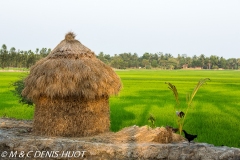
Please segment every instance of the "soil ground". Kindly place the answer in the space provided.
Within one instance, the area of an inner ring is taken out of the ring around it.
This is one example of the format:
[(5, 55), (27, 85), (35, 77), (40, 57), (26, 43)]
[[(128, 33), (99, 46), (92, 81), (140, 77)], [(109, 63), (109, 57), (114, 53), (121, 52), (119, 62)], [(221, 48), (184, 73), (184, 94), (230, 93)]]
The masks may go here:
[[(120, 131), (115, 133), (113, 132), (109, 132), (101, 134), (95, 136), (85, 137), (70, 137), (68, 138), (73, 138), (78, 140), (82, 140), (90, 142), (103, 143), (139, 143), (146, 142), (167, 143), (186, 141), (183, 137), (178, 134), (173, 133), (171, 129), (167, 129), (163, 127), (158, 127), (153, 129), (147, 126), (140, 127), (136, 126), (131, 126), (129, 127), (124, 128)], [(9, 134), (19, 136), (24, 136), (29, 137), (34, 136), (38, 136), (33, 133), (32, 128), (33, 122), (29, 120), (20, 120), (4, 118), (0, 118), (0, 136), (3, 136), (3, 134)], [(7, 132), (2, 132), (5, 131)], [(67, 137), (62, 137), (65, 138)]]

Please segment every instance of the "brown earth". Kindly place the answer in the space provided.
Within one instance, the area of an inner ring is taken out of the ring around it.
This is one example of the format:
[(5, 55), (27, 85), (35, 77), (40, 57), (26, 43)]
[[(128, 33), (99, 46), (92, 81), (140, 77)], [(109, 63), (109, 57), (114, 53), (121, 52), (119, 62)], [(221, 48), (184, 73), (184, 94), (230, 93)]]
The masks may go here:
[[(178, 134), (173, 133), (171, 129), (167, 129), (163, 127), (158, 127), (153, 129), (147, 126), (141, 126), (143, 127), (136, 126), (132, 126), (124, 128), (118, 132), (114, 133), (115, 132), (109, 132), (101, 134), (96, 136), (86, 137), (73, 137), (78, 140), (82, 140), (92, 142), (110, 143), (114, 144), (121, 143), (136, 143), (149, 142), (164, 143), (162, 144), (168, 143), (186, 141), (183, 137)], [(32, 128), (33, 122), (29, 120), (20, 120), (4, 118), (0, 118), (0, 129), (3, 130), (7, 130), (17, 136), (40, 136), (38, 135), (34, 135), (32, 132)]]
[[(95, 136), (87, 137), (54, 137), (34, 135), (32, 131), (32, 121), (0, 118), (0, 160), (20, 160), (25, 159), (30, 160), (40, 160), (44, 159), (51, 160), (79, 159), (90, 160), (116, 160), (114, 159), (123, 160), (157, 159), (166, 160), (187, 160), (206, 159), (211, 160), (215, 159), (224, 160), (240, 160), (240, 149), (225, 146), (221, 147), (216, 147), (210, 144), (204, 143), (193, 143), (189, 144), (183, 137), (177, 134), (173, 133), (171, 129), (167, 129), (163, 127), (158, 127), (154, 129), (149, 128), (146, 126), (141, 127), (135, 126), (127, 127), (116, 133), (110, 132)], [(75, 157), (71, 156), (74, 152)]]

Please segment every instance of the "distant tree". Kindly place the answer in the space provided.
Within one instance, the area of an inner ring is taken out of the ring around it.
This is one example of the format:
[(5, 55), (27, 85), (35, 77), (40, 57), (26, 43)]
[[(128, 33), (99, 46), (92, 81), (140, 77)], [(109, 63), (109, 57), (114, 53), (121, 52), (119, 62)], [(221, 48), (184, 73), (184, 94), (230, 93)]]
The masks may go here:
[(199, 56), (198, 58), (195, 54), (192, 58), (192, 65), (190, 66), (195, 67), (201, 67), (202, 65), (201, 66), (201, 62), (199, 58)]
[(219, 68), (222, 68), (227, 69), (226, 63), (227, 64), (226, 58), (225, 60), (222, 56), (219, 60)]
[(122, 69), (126, 68), (125, 67), (125, 66), (124, 62), (122, 58), (116, 54), (115, 55), (112, 59), (111, 63), (110, 64), (113, 68)]
[(36, 49), (35, 53), (38, 54), (39, 50), (39, 48), (36, 48)]
[(13, 47), (12, 47), (9, 52), (9, 63), (10, 67), (17, 67), (18, 60), (17, 59), (17, 53), (15, 48)]
[(187, 64), (188, 63), (187, 60), (187, 55), (183, 54), (180, 56), (179, 54), (177, 60), (178, 61), (178, 65), (179, 67), (177, 68), (182, 68), (182, 66)]
[(238, 67), (237, 59), (235, 58), (233, 58), (234, 68), (235, 69), (239, 68)]
[(155, 68), (158, 67), (158, 63), (157, 60), (154, 59), (151, 64), (151, 66)]
[(119, 53), (119, 57), (123, 60), (123, 66), (124, 64), (123, 68), (130, 68), (132, 65), (132, 60), (131, 62), (132, 57), (131, 53), (121, 53), (120, 55)]
[(149, 65), (149, 60), (147, 59), (143, 59), (142, 61), (142, 65), (146, 68), (147, 65)]
[(40, 54), (41, 58), (43, 58), (47, 56), (51, 51), (51, 49), (43, 48), (40, 50)]
[(5, 69), (4, 68), (6, 67), (7, 67), (7, 66), (9, 59), (8, 54), (7, 47), (4, 43), (2, 46), (2, 49), (0, 50), (1, 68)]
[(104, 58), (106, 57), (105, 56), (103, 52), (100, 52), (97, 56), (97, 58), (101, 60), (103, 62), (107, 64), (108, 64), (108, 60)]
[(178, 60), (177, 59), (172, 57), (173, 58), (169, 58), (167, 64), (167, 68), (173, 70), (171, 69), (177, 68), (178, 64)]
[(214, 55), (212, 55), (211, 54), (210, 59), (212, 66), (213, 69), (218, 69), (219, 67), (219, 57)]
[(24, 51), (18, 51), (17, 56), (18, 62), (19, 62), (17, 67), (19, 67), (20, 68), (25, 67), (24, 64)]
[(237, 62), (236, 58), (231, 58), (227, 60), (228, 64), (227, 62), (228, 66), (228, 68), (231, 69), (236, 69), (237, 67), (236, 68)]
[(104, 54), (104, 58), (107, 62), (107, 64), (109, 64), (111, 60), (111, 56), (108, 54)]
[(146, 52), (145, 52), (142, 57), (142, 59), (144, 59), (149, 60), (150, 56), (150, 53)]
[(207, 67), (207, 69), (211, 69), (211, 61), (209, 57), (206, 57), (205, 60), (205, 64)]
[(240, 58), (238, 58), (237, 61), (237, 69), (239, 69), (240, 63)]
[(138, 68), (140, 63), (139, 60), (137, 53), (134, 53), (131, 58), (132, 63), (131, 67), (134, 67)]
[(204, 68), (205, 64), (205, 55), (203, 54), (202, 53), (199, 57), (199, 61), (200, 59), (202, 70)]
[(181, 57), (179, 53), (176, 59), (177, 63), (176, 69), (180, 69), (182, 67), (180, 61), (181, 63)]
[(28, 68), (35, 64), (36, 60), (36, 57), (34, 53), (30, 50), (29, 49), (28, 54), (26, 66)]
[(188, 64), (188, 67), (192, 67), (192, 58), (190, 57), (186, 57), (186, 64)]
[(166, 53), (164, 56), (164, 59), (167, 60), (170, 58), (174, 58), (173, 57), (170, 53)]

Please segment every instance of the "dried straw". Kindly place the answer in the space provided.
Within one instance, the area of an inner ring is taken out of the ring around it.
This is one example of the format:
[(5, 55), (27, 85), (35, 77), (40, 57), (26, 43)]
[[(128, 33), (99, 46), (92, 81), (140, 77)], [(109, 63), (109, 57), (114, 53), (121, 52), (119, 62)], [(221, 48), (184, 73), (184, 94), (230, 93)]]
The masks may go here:
[(108, 66), (102, 62), (98, 59), (96, 57), (92, 51), (83, 45), (77, 40), (74, 39), (74, 34), (70, 32), (65, 36), (66, 38), (46, 57), (39, 61), (32, 67), (30, 71), (30, 75), (26, 78), (25, 83), (25, 88), (22, 93), (23, 95), (36, 102), (41, 95), (43, 95), (49, 98), (59, 97), (74, 96), (81, 97), (81, 99), (94, 99), (97, 97), (116, 94), (120, 91), (121, 87), (120, 79), (114, 71)]
[(77, 137), (95, 135), (105, 132), (109, 131), (110, 124), (109, 115), (109, 110), (108, 99), (107, 97), (103, 97), (88, 101), (82, 101), (75, 97), (70, 97), (54, 99), (49, 99), (45, 97), (41, 97), (39, 102), (35, 110), (34, 119), (33, 132), (38, 135), (57, 136)]
[(103, 132), (108, 131), (110, 122), (109, 117), (108, 97), (111, 95), (115, 95), (121, 90), (121, 82), (119, 77), (112, 69), (112, 68), (97, 59), (94, 53), (75, 39), (75, 34), (71, 32), (66, 34), (65, 39), (58, 44), (49, 55), (36, 63), (30, 70), (30, 74), (25, 80), (25, 87), (22, 93), (22, 95), (32, 100), (36, 105), (34, 120), (34, 129), (35, 133), (47, 135), (53, 135), (72, 136), (79, 135), (81, 136), (92, 135)]

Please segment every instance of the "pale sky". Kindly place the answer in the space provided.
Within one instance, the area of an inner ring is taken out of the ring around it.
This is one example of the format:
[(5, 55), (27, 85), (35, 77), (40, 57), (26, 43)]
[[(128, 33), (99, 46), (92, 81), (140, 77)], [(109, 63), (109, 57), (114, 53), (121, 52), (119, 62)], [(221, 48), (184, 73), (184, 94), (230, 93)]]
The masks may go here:
[(62, 40), (68, 31), (73, 31), (79, 41), (97, 54), (102, 51), (106, 54), (112, 55), (127, 52), (136, 53), (140, 56), (146, 52), (155, 53), (159, 52), (170, 53), (175, 57), (179, 54), (186, 54), (190, 56), (203, 54), (207, 56), (214, 55), (226, 58), (240, 58), (240, 0), (0, 0), (0, 45), (6, 44), (8, 48), (12, 47), (23, 50), (33, 50), (44, 47), (53, 49)]

